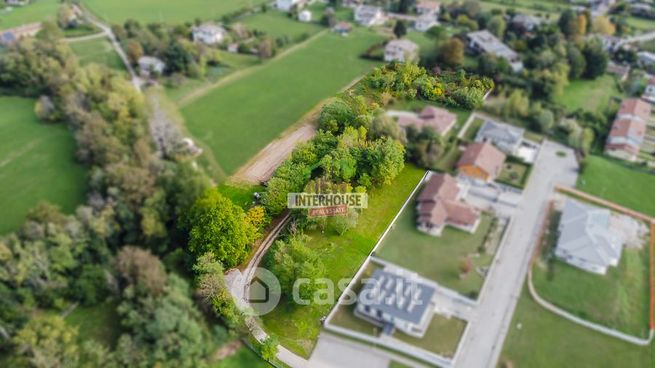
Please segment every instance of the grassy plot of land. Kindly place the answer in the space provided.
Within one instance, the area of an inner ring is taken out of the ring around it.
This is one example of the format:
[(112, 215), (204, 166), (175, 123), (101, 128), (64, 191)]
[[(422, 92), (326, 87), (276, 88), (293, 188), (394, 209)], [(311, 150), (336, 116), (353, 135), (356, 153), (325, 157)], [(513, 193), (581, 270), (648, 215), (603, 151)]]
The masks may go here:
[(422, 338), (418, 338), (407, 335), (399, 331), (394, 332), (393, 337), (397, 339), (425, 350), (447, 357), (451, 357), (455, 354), (460, 339), (466, 326), (466, 322), (455, 318), (447, 318), (435, 313), (426, 332)]
[(275, 39), (279, 37), (288, 37), (289, 41), (295, 41), (304, 36), (308, 36), (316, 33), (324, 28), (316, 23), (304, 23), (289, 17), (287, 13), (272, 10), (265, 13), (258, 13), (239, 20), (239, 23), (243, 23), (251, 30), (263, 31), (268, 35)]
[(22, 25), (31, 23), (40, 22), (46, 20), (55, 20), (60, 1), (56, 0), (37, 0), (25, 6), (10, 7), (0, 8), (0, 30), (11, 28)]
[(78, 328), (78, 338), (80, 342), (86, 341), (92, 339), (110, 349), (114, 347), (120, 335), (120, 324), (117, 322), (119, 318), (116, 308), (118, 303), (114, 301), (106, 301), (106, 302), (90, 307), (79, 306), (68, 315), (65, 320), (70, 325)]
[(23, 221), (29, 210), (41, 201), (49, 201), (61, 207), (64, 212), (71, 212), (80, 203), (84, 201), (86, 189), (86, 170), (74, 161), (75, 141), (64, 124), (45, 125), (39, 122), (34, 114), (34, 100), (12, 97), (0, 97), (0, 207), (3, 213), (0, 217), (0, 234), (16, 229)]
[(655, 175), (625, 166), (618, 161), (596, 156), (589, 156), (586, 160), (584, 170), (578, 179), (577, 188), (588, 193), (651, 216), (655, 216), (655, 193), (653, 189), (655, 185)]
[(653, 367), (655, 363), (655, 350), (652, 345), (647, 347), (641, 347), (610, 337), (568, 321), (544, 309), (531, 299), (526, 288), (520, 298), (508, 333), (500, 360), (500, 365), (519, 367), (541, 368), (562, 367), (590, 368), (607, 367), (638, 368)]
[(649, 317), (648, 264), (648, 251), (646, 247), (642, 250), (630, 249), (625, 249), (618, 267), (610, 267), (606, 275), (598, 275), (578, 269), (558, 260), (552, 260), (536, 265), (533, 269), (533, 282), (538, 293), (546, 300), (584, 319), (633, 335), (647, 338)]
[(105, 20), (112, 23), (122, 23), (129, 19), (132, 19), (147, 23), (152, 22), (179, 23), (192, 22), (196, 19), (209, 20), (217, 20), (222, 16), (246, 7), (257, 6), (267, 2), (263, 0), (191, 0), (181, 1), (159, 0), (114, 0), (110, 1), (98, 0), (83, 0), (82, 3), (95, 14)]
[(555, 102), (565, 107), (567, 110), (572, 112), (578, 109), (582, 109), (590, 111), (599, 111), (606, 107), (612, 96), (620, 96), (621, 94), (618, 90), (614, 78), (609, 75), (604, 75), (594, 80), (575, 80), (570, 82), (565, 88), (562, 94), (555, 97)]
[(497, 179), (498, 182), (510, 185), (511, 186), (519, 188), (523, 188), (526, 182), (530, 172), (530, 167), (524, 163), (518, 162), (508, 162), (503, 163), (503, 169)]
[(631, 16), (625, 18), (628, 25), (635, 28), (637, 34), (639, 33), (651, 31), (655, 29), (655, 20), (648, 19)]
[(215, 363), (209, 366), (213, 368), (262, 368), (271, 367), (271, 365), (262, 360), (257, 354), (247, 347), (242, 347), (235, 353), (227, 358)]
[(105, 37), (83, 41), (69, 43), (69, 45), (80, 61), (80, 64), (85, 65), (93, 63), (104, 65), (116, 70), (124, 71), (125, 67), (121, 59), (115, 51), (109, 41)]
[(484, 214), (476, 232), (472, 234), (447, 226), (440, 237), (431, 236), (418, 231), (415, 222), (416, 216), (415, 202), (411, 203), (401, 215), (377, 252), (378, 256), (400, 266), (411, 270), (446, 287), (453, 289), (463, 294), (475, 295), (479, 292), (484, 280), (474, 269), (468, 275), (461, 277), (460, 266), (465, 258), (469, 257), (474, 267), (487, 267), (492, 262), (494, 249), (490, 249), (477, 255), (492, 227), (492, 217)]
[(484, 123), (484, 120), (480, 118), (476, 117), (471, 122), (466, 131), (463, 135), (463, 140), (467, 142), (472, 142), (474, 141), (478, 131)]
[(182, 109), (189, 130), (195, 137), (209, 147), (218, 162), (228, 174), (233, 173), (270, 142), (322, 100), (332, 95), (369, 70), (376, 64), (358, 57), (370, 44), (380, 41), (381, 36), (369, 30), (359, 30), (344, 38), (331, 33), (322, 34), (280, 58), (270, 61), (255, 71), (211, 91)]
[[(308, 245), (318, 251), (328, 272), (327, 277), (336, 283), (343, 278), (352, 278), (403, 204), (423, 176), (424, 171), (415, 167), (407, 166), (391, 185), (372, 190), (369, 194), (368, 208), (361, 213), (357, 226), (340, 237), (333, 229), (328, 229), (323, 233), (319, 230), (307, 233), (311, 238)], [(314, 347), (320, 328), (320, 319), (327, 315), (332, 305), (320, 305), (298, 306), (283, 299), (274, 311), (262, 317), (265, 330), (278, 336), (283, 346), (303, 356), (309, 356)], [(341, 291), (336, 289), (335, 302)]]
[(259, 191), (260, 193), (264, 191), (264, 187), (260, 185), (255, 185), (233, 184), (222, 183), (218, 188), (219, 192), (224, 196), (228, 198), (235, 204), (247, 210), (249, 208), (250, 208), (254, 200), (254, 194)]
[(232, 73), (245, 68), (257, 65), (261, 62), (256, 56), (243, 54), (231, 53), (225, 51), (219, 50), (220, 56), (220, 65), (208, 68), (207, 73), (203, 79), (189, 78), (185, 79), (178, 85), (173, 86), (169, 82), (166, 86), (166, 93), (171, 100), (178, 102), (191, 93), (199, 89), (206, 88), (226, 76)]

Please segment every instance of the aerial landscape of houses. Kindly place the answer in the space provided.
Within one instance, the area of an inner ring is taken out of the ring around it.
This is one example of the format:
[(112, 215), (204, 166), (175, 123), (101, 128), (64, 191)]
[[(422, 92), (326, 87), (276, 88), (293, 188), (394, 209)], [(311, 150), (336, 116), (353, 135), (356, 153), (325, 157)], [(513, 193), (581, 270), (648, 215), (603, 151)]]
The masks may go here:
[(655, 6), (654, 1), (582, 0), (270, 0), (0, 0), (0, 275), (0, 367), (406, 368), (655, 367)]

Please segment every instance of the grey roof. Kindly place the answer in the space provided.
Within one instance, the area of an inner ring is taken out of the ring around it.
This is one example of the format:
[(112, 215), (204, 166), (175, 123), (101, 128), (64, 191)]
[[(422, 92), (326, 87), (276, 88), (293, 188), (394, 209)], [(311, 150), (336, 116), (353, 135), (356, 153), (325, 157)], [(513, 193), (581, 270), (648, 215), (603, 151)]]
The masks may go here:
[(402, 50), (406, 52), (413, 52), (417, 51), (419, 47), (418, 46), (417, 44), (409, 40), (405, 39), (399, 39), (395, 40), (392, 40), (388, 42), (385, 48), (387, 50), (393, 50), (397, 49)]
[(521, 128), (505, 124), (495, 122), (487, 119), (476, 135), (476, 141), (490, 140), (494, 142), (501, 141), (512, 145), (520, 143), (522, 141), (525, 130)]
[(358, 302), (360, 304), (390, 315), (395, 319), (403, 320), (416, 324), (420, 322), (430, 306), (430, 302), (435, 292), (435, 288), (416, 279), (407, 277), (401, 274), (381, 269), (376, 269), (372, 276), (364, 286), (360, 292)]
[(610, 211), (585, 204), (575, 200), (567, 199), (560, 222), (560, 235), (557, 246), (557, 251), (563, 251), (572, 256), (591, 264), (606, 267), (610, 265), (611, 260), (620, 258), (623, 241), (622, 235), (609, 229), (610, 221)]
[(510, 60), (518, 59), (518, 54), (508, 46), (487, 30), (486, 29), (478, 31), (467, 33), (468, 38), (478, 46), (483, 52), (487, 53)]

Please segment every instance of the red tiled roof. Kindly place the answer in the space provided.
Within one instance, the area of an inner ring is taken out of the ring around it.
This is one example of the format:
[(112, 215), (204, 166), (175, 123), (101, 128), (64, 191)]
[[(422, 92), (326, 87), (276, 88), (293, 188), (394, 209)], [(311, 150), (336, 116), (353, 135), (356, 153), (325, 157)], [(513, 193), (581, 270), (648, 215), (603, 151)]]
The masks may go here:
[(506, 158), (505, 154), (497, 149), (492, 145), (488, 143), (474, 143), (469, 145), (464, 153), (458, 162), (457, 167), (468, 166), (474, 166), (479, 168), (486, 172), (489, 175), (495, 175), (499, 173)]
[(474, 225), (479, 218), (480, 214), (476, 209), (457, 199), (460, 189), (455, 178), (449, 175), (443, 174), (433, 174), (417, 199), (420, 205), (417, 219), (419, 223), (427, 223), (437, 226), (442, 226), (448, 223), (453, 223), (468, 226)]
[(611, 137), (625, 137), (629, 135), (641, 138), (645, 137), (646, 127), (646, 122), (635, 119), (617, 119), (613, 124), (610, 134)]
[(432, 106), (426, 106), (420, 112), (417, 117), (406, 116), (404, 115), (399, 117), (398, 122), (400, 126), (405, 127), (413, 125), (421, 129), (424, 126), (428, 126), (434, 129), (438, 133), (442, 135), (449, 131), (456, 122), (457, 116), (445, 109), (439, 108)]
[(631, 98), (629, 99), (625, 99), (621, 104), (617, 115), (631, 115), (639, 117), (645, 120), (649, 119), (651, 112), (651, 105), (643, 100), (635, 98)]

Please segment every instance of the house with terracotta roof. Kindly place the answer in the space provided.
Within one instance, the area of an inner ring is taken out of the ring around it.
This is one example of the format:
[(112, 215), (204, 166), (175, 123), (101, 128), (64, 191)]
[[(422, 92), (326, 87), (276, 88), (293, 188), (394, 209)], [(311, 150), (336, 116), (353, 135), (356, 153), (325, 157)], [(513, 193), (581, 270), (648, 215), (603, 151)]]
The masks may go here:
[(622, 102), (607, 139), (605, 149), (606, 154), (613, 157), (629, 161), (636, 161), (646, 134), (646, 129), (651, 113), (651, 105), (640, 99), (632, 98), (627, 99)]
[(425, 126), (430, 127), (436, 131), (441, 136), (446, 135), (453, 127), (456, 124), (457, 116), (445, 109), (432, 106), (426, 106), (416, 115), (408, 114), (399, 115), (398, 123), (401, 127), (406, 128), (410, 126), (413, 126), (420, 130)]
[(457, 167), (459, 175), (476, 181), (489, 182), (493, 181), (501, 173), (506, 157), (506, 155), (491, 144), (486, 142), (477, 142), (469, 145), (457, 163)]
[(450, 175), (438, 173), (433, 173), (417, 199), (417, 229), (430, 235), (436, 236), (440, 236), (446, 226), (451, 226), (470, 233), (475, 232), (480, 222), (480, 211), (462, 201), (467, 189), (458, 183), (456, 179)]

